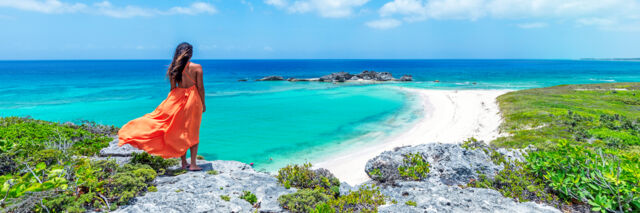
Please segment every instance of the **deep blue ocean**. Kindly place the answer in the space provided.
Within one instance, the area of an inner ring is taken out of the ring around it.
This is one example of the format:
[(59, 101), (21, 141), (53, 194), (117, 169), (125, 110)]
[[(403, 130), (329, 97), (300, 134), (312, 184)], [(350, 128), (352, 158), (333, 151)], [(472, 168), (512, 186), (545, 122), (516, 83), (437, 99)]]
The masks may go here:
[[(209, 159), (237, 160), (247, 163), (254, 162), (258, 168), (270, 170), (288, 163), (297, 163), (317, 158), (341, 147), (361, 145), (404, 128), (420, 117), (413, 96), (397, 88), (408, 87), (439, 89), (523, 89), (568, 84), (620, 82), (640, 82), (640, 62), (620, 61), (552, 60), (193, 60), (204, 67), (207, 111), (202, 118), (200, 153)], [(0, 61), (0, 77), (3, 81), (0, 91), (0, 116), (31, 116), (35, 118), (58, 122), (89, 120), (104, 124), (121, 126), (128, 121), (150, 112), (168, 95), (169, 85), (165, 75), (169, 60), (110, 60), (106, 61)], [(337, 84), (314, 82), (257, 82), (253, 80), (269, 75), (300, 78), (317, 77), (338, 71), (359, 72), (364, 70), (387, 71), (398, 77), (404, 74), (414, 75), (414, 82), (373, 84)], [(245, 78), (248, 82), (238, 82)]]

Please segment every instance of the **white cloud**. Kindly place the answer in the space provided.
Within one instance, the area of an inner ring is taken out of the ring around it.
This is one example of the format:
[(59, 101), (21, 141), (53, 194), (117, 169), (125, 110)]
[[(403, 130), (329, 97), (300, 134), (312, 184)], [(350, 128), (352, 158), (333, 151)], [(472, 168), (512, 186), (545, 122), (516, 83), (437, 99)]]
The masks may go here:
[(365, 24), (369, 27), (377, 29), (383, 29), (381, 30), (394, 28), (399, 26), (403, 23), (401, 21), (394, 19), (378, 19), (380, 20), (376, 20), (368, 22)]
[(172, 7), (165, 13), (170, 15), (173, 14), (180, 14), (195, 15), (203, 13), (212, 14), (213, 14), (217, 13), (217, 9), (212, 5), (207, 3), (201, 2), (194, 2), (196, 3), (192, 3), (189, 7)]
[(531, 23), (522, 23), (517, 25), (519, 28), (526, 29), (543, 28), (548, 26), (548, 24), (543, 22), (533, 22)]
[(73, 3), (75, 4), (68, 3), (64, 3), (60, 1), (56, 0), (46, 0), (42, 1), (34, 0), (0, 0), (0, 7), (5, 7), (18, 9), (22, 10), (52, 14), (53, 13), (71, 13), (79, 11), (85, 9), (87, 5), (80, 3)]
[(269, 5), (272, 5), (280, 9), (284, 9), (291, 13), (298, 13), (317, 12), (321, 17), (336, 18), (346, 17), (353, 14), (354, 8), (360, 7), (367, 3), (370, 0), (296, 0), (291, 2), (287, 0), (265, 0), (264, 2)]
[(265, 0), (264, 2), (267, 4), (282, 8), (287, 6), (288, 2), (285, 0)]
[[(611, 29), (640, 21), (640, 1), (634, 0), (393, 0), (383, 5), (378, 11), (381, 17), (399, 17), (406, 21), (420, 21), (430, 19), (436, 20), (443, 19), (472, 20), (472, 21), (484, 18), (503, 19), (524, 19), (533, 20), (537, 19), (554, 20), (562, 22), (569, 21), (578, 25), (590, 25), (602, 27), (606, 26)], [(545, 27), (543, 26), (535, 25), (530, 27)]]
[(193, 3), (187, 7), (173, 7), (166, 10), (161, 10), (154, 8), (147, 8), (130, 5), (120, 7), (112, 5), (111, 2), (107, 1), (96, 3), (90, 6), (82, 3), (65, 3), (58, 0), (45, 0), (41, 1), (37, 0), (0, 0), (0, 7), (5, 7), (28, 11), (52, 14), (53, 13), (86, 13), (103, 15), (117, 18), (148, 17), (160, 15), (172, 15), (179, 14), (194, 15), (206, 13), (207, 14), (213, 14), (217, 13), (216, 8), (210, 4), (202, 2), (197, 2)]

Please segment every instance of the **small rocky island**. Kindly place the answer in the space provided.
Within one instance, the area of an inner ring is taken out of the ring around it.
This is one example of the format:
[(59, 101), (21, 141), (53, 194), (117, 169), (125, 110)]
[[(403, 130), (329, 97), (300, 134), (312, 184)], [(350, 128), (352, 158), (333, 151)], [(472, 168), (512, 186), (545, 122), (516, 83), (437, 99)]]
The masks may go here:
[[(338, 72), (327, 75), (317, 78), (288, 78), (285, 80), (292, 82), (302, 82), (306, 81), (317, 82), (338, 82), (361, 81), (381, 82), (390, 81), (411, 81), (413, 80), (411, 75), (404, 75), (398, 79), (394, 78), (391, 73), (387, 72), (382, 72), (370, 71), (366, 70), (358, 74), (353, 74), (346, 72)], [(255, 81), (283, 81), (286, 79), (281, 76), (267, 76), (263, 78)]]

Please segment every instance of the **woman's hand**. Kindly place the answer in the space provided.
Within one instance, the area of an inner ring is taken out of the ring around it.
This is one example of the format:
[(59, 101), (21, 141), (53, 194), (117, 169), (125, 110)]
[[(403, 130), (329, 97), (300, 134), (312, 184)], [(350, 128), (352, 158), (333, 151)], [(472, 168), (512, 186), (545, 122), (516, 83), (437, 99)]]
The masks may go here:
[(203, 105), (203, 114), (206, 110), (206, 105)]

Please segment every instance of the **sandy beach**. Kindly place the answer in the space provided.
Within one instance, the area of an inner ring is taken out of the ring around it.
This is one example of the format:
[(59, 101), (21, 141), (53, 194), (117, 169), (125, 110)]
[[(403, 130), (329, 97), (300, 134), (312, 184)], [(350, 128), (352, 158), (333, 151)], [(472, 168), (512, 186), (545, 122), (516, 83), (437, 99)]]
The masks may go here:
[(434, 90), (402, 88), (410, 92), (416, 93), (420, 99), (424, 116), (413, 126), (407, 130), (384, 140), (371, 146), (360, 147), (356, 150), (349, 150), (318, 162), (314, 162), (314, 167), (325, 168), (329, 170), (339, 179), (353, 185), (363, 183), (369, 179), (364, 170), (367, 161), (384, 151), (391, 150), (395, 147), (431, 143), (460, 143), (464, 140), (471, 137), (488, 142), (499, 136), (498, 128), (501, 122), (501, 118), (496, 101), (497, 97), (511, 90)]

